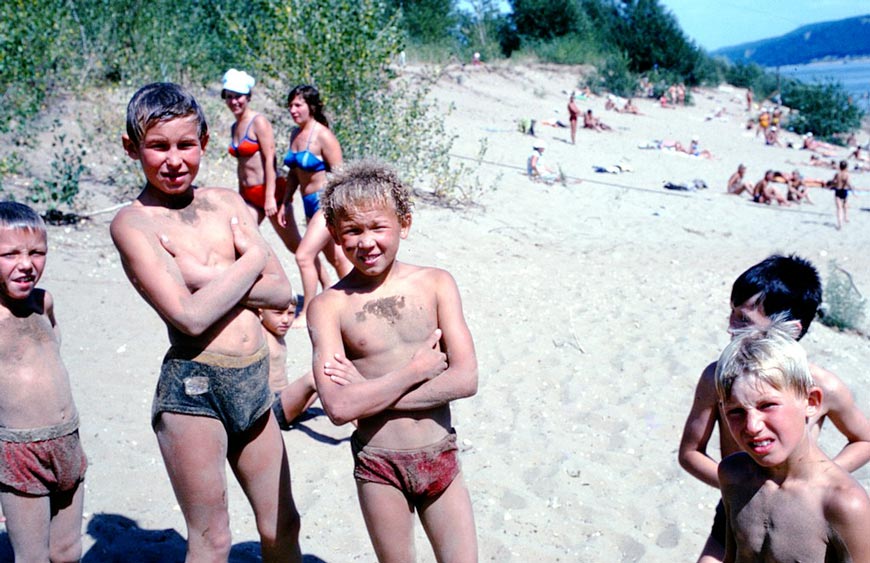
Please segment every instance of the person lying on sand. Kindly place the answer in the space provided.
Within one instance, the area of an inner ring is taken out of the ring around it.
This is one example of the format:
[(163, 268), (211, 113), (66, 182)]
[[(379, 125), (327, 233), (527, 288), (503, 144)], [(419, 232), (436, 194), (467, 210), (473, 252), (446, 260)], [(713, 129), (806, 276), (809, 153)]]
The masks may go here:
[(834, 145), (816, 140), (813, 136), (813, 132), (808, 132), (803, 137), (802, 149), (810, 150), (823, 156), (830, 157), (834, 156), (839, 153), (839, 148)]

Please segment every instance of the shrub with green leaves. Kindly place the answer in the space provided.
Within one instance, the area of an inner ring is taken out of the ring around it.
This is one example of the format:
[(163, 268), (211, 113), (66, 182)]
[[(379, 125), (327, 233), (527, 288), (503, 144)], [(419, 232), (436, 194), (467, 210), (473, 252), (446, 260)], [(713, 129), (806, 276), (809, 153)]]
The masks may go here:
[(60, 204), (69, 208), (74, 207), (76, 197), (79, 193), (81, 176), (87, 171), (87, 167), (82, 162), (87, 151), (82, 144), (71, 145), (64, 134), (56, 135), (52, 144), (54, 151), (50, 169), (52, 173), (49, 178), (36, 180), (30, 190), (29, 199), (35, 205), (51, 210), (56, 209)]
[(850, 100), (849, 94), (839, 82), (828, 81), (809, 84), (788, 80), (782, 94), (783, 102), (798, 112), (789, 118), (788, 126), (798, 133), (812, 132), (818, 137), (834, 141), (833, 134), (858, 129), (864, 116), (860, 108)]

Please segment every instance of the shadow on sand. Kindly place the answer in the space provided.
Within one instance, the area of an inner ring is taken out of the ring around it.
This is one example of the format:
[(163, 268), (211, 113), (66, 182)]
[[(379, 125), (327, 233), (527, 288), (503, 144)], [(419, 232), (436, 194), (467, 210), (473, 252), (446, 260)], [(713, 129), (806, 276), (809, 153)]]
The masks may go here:
[[(87, 534), (93, 538), (94, 543), (83, 556), (81, 563), (181, 563), (185, 560), (186, 541), (175, 529), (149, 530), (140, 528), (135, 521), (122, 515), (101, 513), (93, 516), (87, 524)], [(261, 561), (259, 542), (248, 541), (233, 545), (229, 557), (229, 563), (252, 563)], [(0, 562), (13, 562), (13, 555), (7, 532), (2, 532), (0, 536)], [(315, 555), (304, 555), (303, 563), (327, 563)]]

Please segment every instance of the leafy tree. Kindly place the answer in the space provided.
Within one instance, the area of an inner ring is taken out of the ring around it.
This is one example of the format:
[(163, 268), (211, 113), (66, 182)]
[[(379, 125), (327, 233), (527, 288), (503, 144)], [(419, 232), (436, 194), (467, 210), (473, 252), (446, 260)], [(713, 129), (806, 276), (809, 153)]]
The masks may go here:
[(504, 35), (509, 23), (507, 16), (501, 13), (496, 0), (473, 0), (468, 2), (469, 10), (458, 12), (458, 31), (460, 36), (464, 41), (464, 45), (469, 52), (480, 52), (485, 60), (491, 60), (502, 54), (501, 45), (501, 39)]
[(391, 0), (390, 7), (396, 10), (401, 10), (400, 27), (406, 32), (408, 37), (412, 42), (426, 44), (440, 43), (450, 38), (458, 22), (458, 15), (452, 8), (451, 3), (443, 0)]
[(860, 127), (863, 113), (851, 100), (848, 93), (839, 82), (830, 81), (808, 84), (788, 79), (783, 87), (782, 96), (783, 102), (798, 113), (789, 119), (789, 126), (797, 133), (811, 132), (820, 137), (831, 139), (835, 133), (854, 130)]
[(509, 0), (512, 10), (511, 19), (517, 33), (521, 37), (547, 40), (575, 33), (582, 33), (588, 29), (588, 24), (586, 16), (577, 0)]

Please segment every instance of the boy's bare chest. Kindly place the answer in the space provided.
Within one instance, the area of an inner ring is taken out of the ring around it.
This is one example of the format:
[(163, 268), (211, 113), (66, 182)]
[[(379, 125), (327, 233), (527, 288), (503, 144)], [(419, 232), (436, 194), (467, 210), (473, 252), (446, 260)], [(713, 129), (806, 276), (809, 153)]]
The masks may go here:
[(0, 321), (0, 361), (6, 368), (28, 362), (29, 358), (36, 357), (44, 358), (48, 355), (57, 353), (58, 345), (56, 334), (47, 317), (42, 314), (34, 313), (26, 317), (4, 316)]
[(353, 298), (343, 311), (341, 320), (342, 334), (346, 350), (350, 357), (366, 357), (381, 352), (398, 349), (424, 341), (437, 327), (437, 303), (434, 297), (428, 297), (409, 291), (400, 291), (394, 292), (385, 292), (384, 294)]
[(735, 512), (735, 537), (741, 552), (777, 561), (824, 561), (829, 542), (829, 527), (822, 512), (819, 500), (812, 490), (785, 491), (763, 487), (753, 495), (748, 495), (733, 505)]
[(169, 241), (164, 245), (172, 255), (184, 254), (191, 257), (203, 264), (211, 264), (216, 261), (235, 260), (235, 251), (229, 217), (215, 210), (202, 210), (198, 212), (163, 210), (155, 217), (152, 228), (156, 236)]

